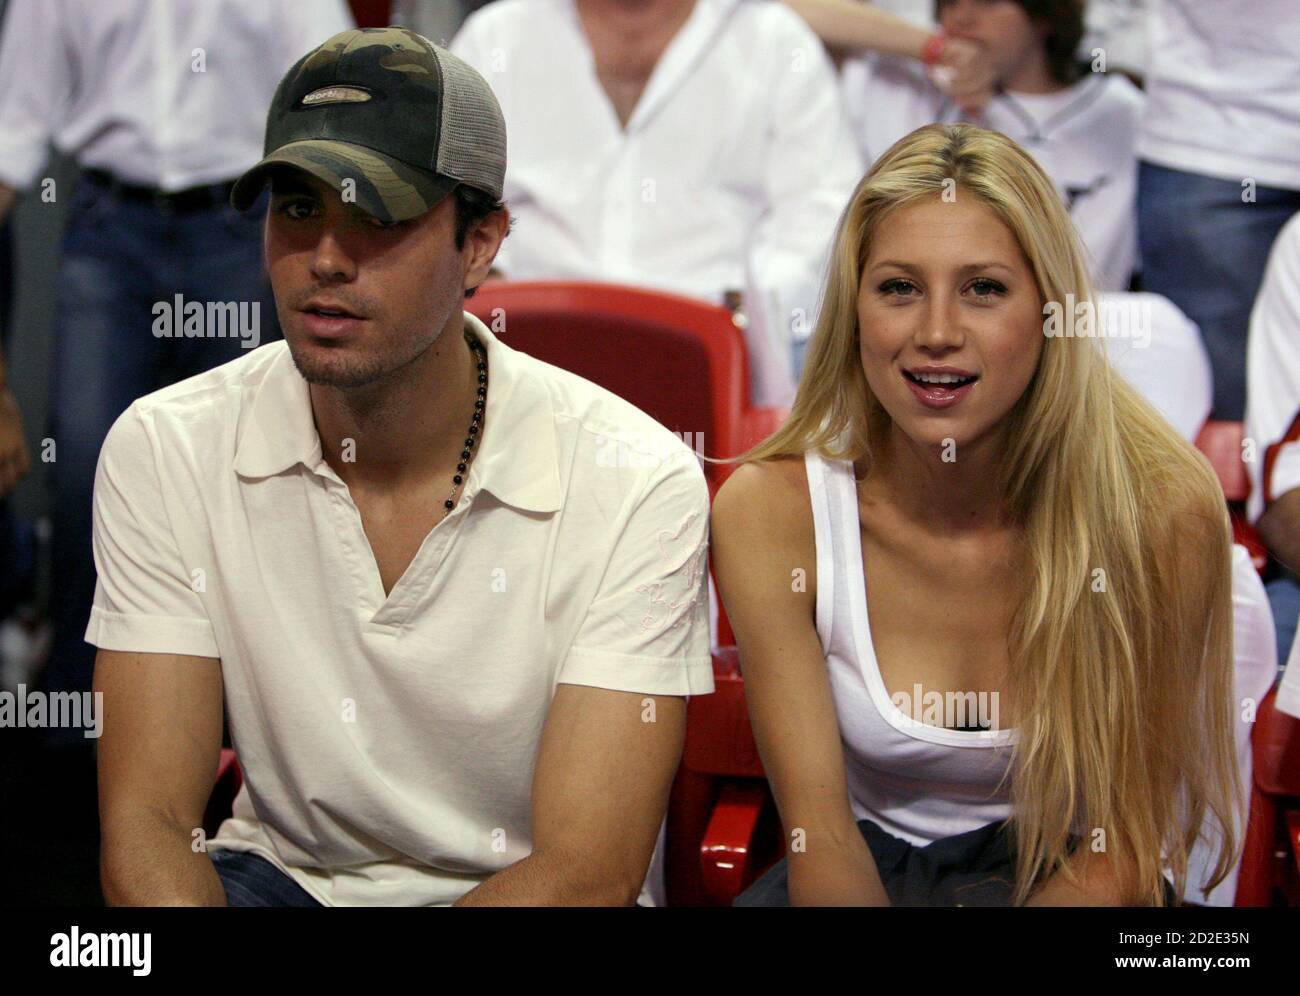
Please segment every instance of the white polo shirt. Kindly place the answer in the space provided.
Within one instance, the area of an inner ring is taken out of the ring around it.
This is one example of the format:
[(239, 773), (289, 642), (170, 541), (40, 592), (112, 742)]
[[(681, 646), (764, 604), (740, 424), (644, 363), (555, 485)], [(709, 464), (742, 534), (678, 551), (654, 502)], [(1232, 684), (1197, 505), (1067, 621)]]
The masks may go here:
[(808, 337), (814, 325), (827, 254), (838, 219), (863, 171), (828, 59), (819, 40), (793, 10), (774, 0), (699, 0), (660, 58), (625, 128), (621, 124), (596, 74), (594, 56), (572, 0), (497, 0), (468, 18), (450, 49), (481, 72), (500, 101), (510, 137), (504, 196), (517, 222), (496, 263), (512, 279), (577, 279), (650, 287), (722, 304), (727, 290), (743, 292), (750, 321), (746, 332), (753, 403), (787, 406), (795, 393), (790, 344)]
[(323, 459), (306, 384), (282, 341), (136, 401), (115, 424), (102, 449), (95, 488), (94, 549), (99, 578), (86, 640), (103, 649), (220, 657), (232, 738), (246, 783), (211, 847), (256, 852), (287, 872), (316, 899), (329, 905), (445, 905), (530, 852), (531, 782), (541, 729), (558, 682), (659, 695), (697, 695), (713, 691), (705, 588), (709, 502), (704, 476), (694, 452), (648, 416), (598, 386), (510, 348), (468, 313), (464, 321), (486, 346), (490, 376), (482, 441), (458, 506), (430, 532), (409, 567), (387, 597), (349, 489)]
[(1269, 504), (1291, 490), (1300, 487), (1300, 214), (1285, 224), (1273, 244), (1261, 286), (1251, 313), (1247, 353), (1247, 387), (1246, 436), (1255, 443), (1255, 459), (1246, 463), (1252, 484), (1247, 507), (1249, 520), (1256, 523)]
[(1057, 92), (1048, 94), (1000, 93), (976, 119), (969, 118), (928, 79), (920, 63), (891, 56), (870, 55), (847, 61), (841, 78), (847, 105), (864, 158), (873, 163), (897, 140), (930, 122), (967, 120), (1010, 137), (1036, 159), (1060, 192), (1088, 255), (1095, 287), (1104, 291), (1126, 291), (1138, 260), (1136, 229), (1136, 145), (1143, 104), (1143, 94), (1123, 76), (1090, 74)]

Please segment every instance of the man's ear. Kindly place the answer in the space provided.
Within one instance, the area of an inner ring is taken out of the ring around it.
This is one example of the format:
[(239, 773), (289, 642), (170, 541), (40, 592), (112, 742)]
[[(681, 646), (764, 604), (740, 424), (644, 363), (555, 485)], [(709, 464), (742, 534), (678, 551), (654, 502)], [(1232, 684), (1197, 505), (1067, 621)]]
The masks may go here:
[(464, 279), (464, 289), (474, 288), (486, 280), (495, 258), (509, 230), (510, 218), (508, 208), (503, 207), (481, 219), (467, 233), (463, 251), (466, 255), (466, 269)]

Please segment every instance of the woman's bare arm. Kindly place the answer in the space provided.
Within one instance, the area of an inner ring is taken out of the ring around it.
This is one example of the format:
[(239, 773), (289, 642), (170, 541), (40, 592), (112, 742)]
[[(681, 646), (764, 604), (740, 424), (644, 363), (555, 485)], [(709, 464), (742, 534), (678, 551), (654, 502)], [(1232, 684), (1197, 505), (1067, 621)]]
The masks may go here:
[(841, 742), (824, 657), (815, 628), (815, 555), (806, 485), (802, 467), (744, 464), (729, 478), (713, 501), (711, 550), (720, 595), (737, 638), (754, 734), (787, 836), (791, 905), (888, 905), (888, 899), (871, 854), (856, 825), (850, 809)]

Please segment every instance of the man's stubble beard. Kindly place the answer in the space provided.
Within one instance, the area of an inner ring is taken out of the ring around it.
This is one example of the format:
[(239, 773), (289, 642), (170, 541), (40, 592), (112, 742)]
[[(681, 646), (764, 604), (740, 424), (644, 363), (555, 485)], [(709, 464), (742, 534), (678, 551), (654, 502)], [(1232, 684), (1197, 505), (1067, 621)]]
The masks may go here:
[[(347, 345), (319, 350), (295, 348), (295, 337), (286, 336), (295, 366), (308, 384), (341, 389), (357, 389), (370, 386), (396, 373), (417, 360), (441, 339), (442, 330), (425, 331), (397, 336), (394, 345), (400, 344), (404, 347), (401, 353), (385, 352), (360, 355)], [(289, 328), (282, 315), (281, 325)]]

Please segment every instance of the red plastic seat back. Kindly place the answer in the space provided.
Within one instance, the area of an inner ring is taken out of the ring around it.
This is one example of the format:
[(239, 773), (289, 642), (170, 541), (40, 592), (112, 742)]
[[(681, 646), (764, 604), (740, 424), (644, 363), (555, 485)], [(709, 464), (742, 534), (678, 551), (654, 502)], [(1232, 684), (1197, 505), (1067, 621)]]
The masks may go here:
[(691, 698), (688, 704), (688, 720), (682, 763), (693, 772), (711, 776), (765, 778), (760, 757), (755, 743), (744, 693), (738, 650), (734, 645), (714, 648), (713, 661), (715, 690), (713, 694)]
[(1275, 706), (1276, 686), (1268, 693), (1260, 704), (1252, 734), (1255, 784), (1265, 793), (1271, 796), (1292, 797), (1300, 798), (1300, 720), (1278, 710)]
[[(748, 373), (744, 339), (727, 310), (680, 296), (624, 286), (592, 283), (489, 281), (466, 304), (466, 309), (484, 322), (503, 343), (583, 377), (619, 395), (680, 436), (689, 447), (708, 456), (731, 456), (740, 451), (742, 416), (748, 407)], [(713, 490), (730, 468), (704, 466)]]

